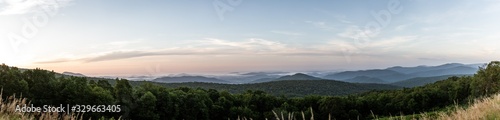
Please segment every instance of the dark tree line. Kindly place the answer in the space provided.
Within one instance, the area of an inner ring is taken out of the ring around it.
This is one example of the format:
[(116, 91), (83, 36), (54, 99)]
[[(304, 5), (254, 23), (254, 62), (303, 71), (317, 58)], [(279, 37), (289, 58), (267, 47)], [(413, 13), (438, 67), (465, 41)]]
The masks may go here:
[(428, 85), (420, 87), (397, 90), (373, 91), (360, 94), (341, 96), (312, 96), (289, 98), (282, 96), (275, 96), (261, 91), (249, 90), (240, 94), (232, 94), (226, 91), (219, 91), (212, 89), (196, 89), (184, 87), (173, 88), (167, 88), (146, 82), (141, 85), (133, 87), (127, 80), (115, 79), (111, 85), (107, 80), (91, 80), (81, 77), (66, 77), (54, 72), (39, 69), (29, 70), (22, 70), (4, 65), (0, 66), (0, 86), (3, 90), (3, 97), (14, 95), (30, 99), (32, 104), (39, 105), (79, 104), (86, 105), (121, 105), (121, 113), (86, 113), (84, 118), (110, 118), (135, 119), (199, 120), (209, 120), (234, 119), (241, 117), (257, 119), (274, 118), (273, 111), (288, 113), (294, 112), (295, 118), (301, 118), (301, 112), (305, 113), (308, 119), (311, 115), (311, 109), (314, 114), (315, 119), (326, 119), (330, 116), (337, 119), (371, 119), (373, 114), (379, 116), (384, 116), (404, 114), (411, 114), (437, 110), (456, 104), (466, 104), (473, 99), (498, 93), (500, 89), (500, 62), (494, 61), (481, 68), (474, 76), (454, 77)]

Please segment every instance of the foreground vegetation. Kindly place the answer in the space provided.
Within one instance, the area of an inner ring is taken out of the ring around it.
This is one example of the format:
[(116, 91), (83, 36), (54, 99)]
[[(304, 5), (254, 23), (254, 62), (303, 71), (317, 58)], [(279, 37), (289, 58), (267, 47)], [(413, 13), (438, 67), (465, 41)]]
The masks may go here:
[(470, 106), (465, 108), (459, 107), (457, 106), (455, 110), (450, 113), (444, 112), (440, 113), (439, 117), (435, 118), (437, 119), (456, 120), (473, 120), (484, 119), (493, 120), (500, 119), (500, 94), (498, 94), (490, 98), (486, 98), (481, 100), (477, 100), (474, 104)]
[[(210, 119), (214, 120), (246, 118), (261, 119), (267, 118), (272, 119), (276, 117), (278, 113), (305, 113), (303, 114), (290, 114), (290, 118), (300, 118), (304, 117), (318, 119), (371, 119), (386, 116), (405, 115), (439, 110), (454, 105), (465, 105), (470, 101), (480, 97), (489, 96), (499, 92), (500, 88), (500, 62), (494, 61), (482, 68), (473, 76), (453, 77), (425, 86), (395, 90), (372, 91), (366, 93), (343, 96), (308, 96), (296, 98), (290, 98), (283, 96), (276, 96), (260, 91), (251, 90), (238, 94), (231, 94), (230, 92), (211, 89), (191, 88), (184, 87), (174, 88), (168, 88), (149, 83), (134, 87), (126, 80), (115, 80), (113, 85), (104, 80), (90, 80), (80, 77), (57, 77), (55, 72), (38, 69), (21, 71), (17, 68), (1, 65), (0, 70), (0, 85), (4, 90), (4, 96), (18, 95), (20, 99), (25, 96), (34, 106), (67, 104), (74, 105), (121, 105), (121, 111), (117, 113), (85, 113), (82, 118), (103, 118), (144, 119), (185, 119), (190, 120), (199, 119)], [(40, 117), (39, 114), (33, 117)]]
[(2, 98), (4, 98), (2, 93), (0, 90), (0, 120), (24, 120), (29, 119), (50, 120), (58, 119), (65, 120), (73, 120), (82, 119), (82, 118), (81, 114), (74, 114), (70, 115), (66, 114), (61, 114), (56, 112), (54, 113), (23, 113), (16, 111), (16, 106), (19, 105), (23, 105), (27, 104), (27, 100), (24, 98), (17, 98), (14, 96), (6, 97), (9, 98), (5, 100)]

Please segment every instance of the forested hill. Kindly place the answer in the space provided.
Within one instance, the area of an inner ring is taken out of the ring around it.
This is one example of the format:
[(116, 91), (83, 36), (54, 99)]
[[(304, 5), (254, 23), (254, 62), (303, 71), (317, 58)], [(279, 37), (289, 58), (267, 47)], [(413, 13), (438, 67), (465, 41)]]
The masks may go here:
[(472, 75), (442, 75), (444, 76), (427, 77), (419, 77), (410, 79), (397, 82), (391, 83), (391, 85), (393, 85), (405, 87), (409, 88), (421, 86), (425, 86), (423, 85), (434, 83), (438, 81), (445, 80), (450, 77), (457, 76), (474, 76)]
[[(232, 84), (218, 83), (196, 82), (172, 83), (164, 83), (145, 81), (129, 81), (132, 86), (138, 86), (145, 83), (150, 83), (154, 84), (168, 88), (177, 88), (181, 87), (194, 88), (201, 88), (206, 90), (210, 89), (214, 89), (220, 91), (227, 91), (234, 94), (243, 93), (249, 90), (258, 90), (266, 92), (276, 96), (299, 97), (310, 95), (326, 95), (330, 96), (341, 95), (346, 95), (360, 93), (369, 91), (374, 90), (388, 90), (401, 89), (402, 87), (394, 85), (385, 84), (365, 83), (353, 83), (331, 80), (326, 80), (305, 75), (301, 74), (294, 74), (296, 75), (285, 76), (275, 80), (268, 82), (259, 83), (243, 84)], [(116, 83), (114, 79), (96, 78), (88, 78), (91, 80), (105, 80), (112, 85)]]
[[(83, 115), (83, 119), (96, 118), (108, 119), (113, 118), (148, 120), (172, 119), (201, 120), (219, 120), (245, 118), (260, 119), (276, 119), (274, 112), (297, 118), (302, 118), (302, 114), (292, 114), (304, 112), (306, 118), (321, 119), (374, 119), (385, 116), (409, 115), (417, 113), (433, 112), (458, 105), (466, 107), (471, 100), (500, 93), (500, 61), (494, 61), (479, 69), (473, 76), (455, 77), (418, 87), (393, 90), (372, 91), (363, 93), (343, 96), (324, 96), (310, 95), (303, 97), (287, 97), (275, 96), (259, 90), (250, 90), (242, 93), (232, 94), (228, 92), (211, 89), (192, 88), (166, 85), (183, 85), (181, 84), (160, 84), (166, 87), (146, 82), (131, 82), (127, 80), (101, 80), (94, 78), (59, 76), (54, 72), (38, 69), (24, 70), (4, 65), (0, 65), (0, 88), (3, 88), (3, 100), (12, 95), (25, 97), (29, 103), (39, 107), (45, 105), (50, 105), (54, 106), (62, 104), (79, 105), (121, 105), (121, 111), (115, 113), (111, 112), (99, 113), (87, 113)], [(250, 85), (280, 84), (275, 86), (266, 86), (272, 93), (276, 86), (283, 86), (276, 89), (311, 89), (311, 94), (319, 90), (335, 88), (341, 86), (352, 88), (363, 88), (358, 85), (374, 85), (372, 84), (348, 84), (344, 82), (319, 80), (322, 84), (307, 84), (313, 81), (278, 81), (259, 84), (247, 84)], [(296, 83), (306, 86), (315, 86), (308, 87), (286, 86), (287, 82)], [(336, 83), (330, 85), (326, 82)], [(241, 89), (246, 85), (240, 85)], [(113, 81), (114, 84), (107, 83)], [(136, 86), (132, 84), (142, 84)]]
[(330, 96), (339, 95), (346, 95), (365, 92), (373, 90), (389, 90), (402, 88), (397, 86), (382, 84), (374, 84), (354, 83), (350, 83), (338, 81), (330, 80), (284, 80), (282, 81), (274, 81), (262, 83), (248, 84), (229, 84), (207, 83), (194, 82), (186, 83), (172, 83), (158, 84), (160, 85), (169, 88), (187, 87), (192, 88), (213, 89), (221, 91), (227, 91), (233, 93), (242, 93), (248, 90), (259, 90), (278, 96), (285, 95), (283, 96), (294, 97), (310, 95), (326, 95)]

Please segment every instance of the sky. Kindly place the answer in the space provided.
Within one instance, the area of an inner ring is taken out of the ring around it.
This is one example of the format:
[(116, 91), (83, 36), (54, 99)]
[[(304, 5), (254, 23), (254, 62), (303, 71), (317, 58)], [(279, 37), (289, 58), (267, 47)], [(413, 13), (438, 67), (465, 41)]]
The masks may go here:
[(314, 1), (294, 0), (281, 1), (257, 0), (98, 0), (0, 0), (0, 63), (26, 68), (40, 68), (61, 72), (68, 71), (97, 76), (106, 75), (133, 75), (183, 73), (215, 73), (273, 71), (327, 71), (384, 68), (394, 66), (437, 65), (447, 63), (485, 63), (499, 59), (500, 31), (500, 0), (442, 0), (438, 1), (424, 0), (318, 0)]

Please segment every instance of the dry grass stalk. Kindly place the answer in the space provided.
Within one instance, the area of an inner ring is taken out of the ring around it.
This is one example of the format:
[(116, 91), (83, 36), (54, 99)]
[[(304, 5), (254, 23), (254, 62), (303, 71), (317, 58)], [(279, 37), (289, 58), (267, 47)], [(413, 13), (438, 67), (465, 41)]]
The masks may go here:
[(282, 120), (286, 120), (285, 119), (282, 111), (281, 113), (280, 111)]
[(312, 107), (310, 109), (311, 113), (311, 117), (310, 120), (314, 120), (314, 115)]
[(301, 113), (302, 113), (302, 119), (305, 120), (306, 120), (305, 117), (303, 110)]
[(35, 119), (44, 120), (51, 120), (55, 119), (68, 120), (79, 120), (83, 119), (83, 115), (78, 114), (74, 115), (70, 115), (64, 114), (60, 115), (60, 114), (56, 112), (50, 113), (24, 113), (16, 111), (16, 107), (19, 105), (25, 105), (30, 104), (27, 100), (26, 98), (16, 98), (15, 95), (11, 96), (6, 100), (3, 99), (3, 88), (0, 92), (0, 120), (18, 119), (25, 120), (31, 120)]
[(458, 106), (456, 106), (456, 110), (453, 112), (448, 114), (446, 113), (440, 113), (440, 116), (436, 119), (447, 120), (467, 120), (488, 119), (500, 119), (500, 94), (498, 94), (490, 98), (486, 98), (482, 100), (478, 100), (472, 105), (465, 109)]

